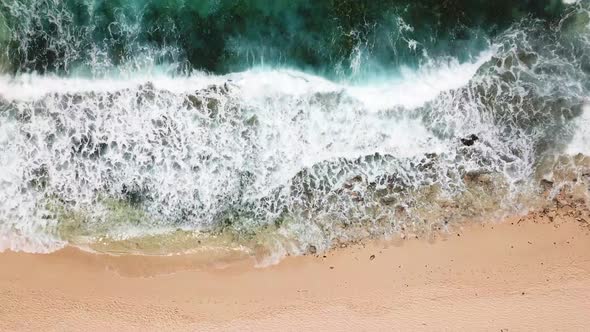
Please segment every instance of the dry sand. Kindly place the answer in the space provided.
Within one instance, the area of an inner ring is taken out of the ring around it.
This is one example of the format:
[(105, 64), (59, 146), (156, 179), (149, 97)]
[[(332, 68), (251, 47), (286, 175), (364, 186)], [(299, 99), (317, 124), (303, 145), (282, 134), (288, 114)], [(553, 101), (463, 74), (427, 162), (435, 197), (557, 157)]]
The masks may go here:
[(71, 248), (47, 255), (0, 253), (0, 330), (41, 330), (48, 331), (79, 330), (238, 330), (242, 331), (285, 330), (490, 330), (494, 331), (537, 330), (590, 330), (590, 227), (571, 210), (558, 210), (552, 221), (546, 213), (531, 214), (525, 218), (465, 227), (435, 241), (410, 239), (396, 242), (372, 242), (335, 250), (323, 256), (290, 257), (273, 267), (254, 269), (252, 261), (235, 262), (224, 268), (205, 266), (194, 256), (159, 257), (133, 256), (118, 257), (90, 254)]

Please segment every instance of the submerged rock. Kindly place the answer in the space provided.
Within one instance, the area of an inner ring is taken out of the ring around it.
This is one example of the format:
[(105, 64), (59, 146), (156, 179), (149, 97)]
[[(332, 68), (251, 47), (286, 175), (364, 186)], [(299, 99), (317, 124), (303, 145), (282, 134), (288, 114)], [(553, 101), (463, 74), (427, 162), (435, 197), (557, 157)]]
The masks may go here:
[(308, 252), (313, 255), (315, 255), (317, 253), (317, 249), (314, 245), (310, 245), (308, 248)]
[(468, 136), (460, 139), (462, 144), (466, 146), (473, 146), (479, 139), (478, 135), (472, 134)]

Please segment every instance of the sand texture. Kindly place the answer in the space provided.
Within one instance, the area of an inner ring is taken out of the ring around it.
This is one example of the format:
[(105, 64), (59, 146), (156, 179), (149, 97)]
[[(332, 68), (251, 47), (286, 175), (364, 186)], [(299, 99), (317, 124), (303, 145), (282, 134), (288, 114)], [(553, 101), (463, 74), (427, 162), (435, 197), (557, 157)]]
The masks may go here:
[(409, 239), (394, 241), (373, 241), (334, 250), (324, 255), (289, 257), (276, 266), (255, 269), (253, 260), (207, 263), (202, 258), (189, 255), (166, 257), (97, 255), (70, 248), (46, 255), (3, 253), (0, 257), (0, 330), (33, 330), (56, 331), (92, 330), (132, 331), (147, 330), (235, 330), (248, 331), (281, 330), (291, 331), (304, 330), (482, 330), (501, 331), (536, 330), (586, 330), (590, 328), (590, 228), (577, 209), (564, 208), (506, 220), (500, 223), (473, 224), (434, 239)]

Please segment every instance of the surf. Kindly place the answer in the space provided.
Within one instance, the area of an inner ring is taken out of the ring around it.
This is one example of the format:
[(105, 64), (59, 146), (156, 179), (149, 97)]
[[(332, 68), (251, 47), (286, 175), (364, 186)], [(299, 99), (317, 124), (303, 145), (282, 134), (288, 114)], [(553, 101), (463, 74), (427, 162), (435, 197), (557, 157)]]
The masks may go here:
[[(488, 34), (486, 44), (471, 47), (466, 55), (437, 54), (431, 45), (407, 61), (393, 65), (363, 42), (342, 58), (313, 68), (297, 65), (296, 57), (286, 62), (267, 55), (240, 67), (222, 66), (203, 71), (177, 48), (179, 57), (160, 59), (149, 55), (171, 50), (134, 38), (133, 49), (118, 63), (105, 54), (104, 63), (83, 52), (49, 60), (43, 53), (14, 58), (0, 78), (0, 250), (51, 251), (69, 244), (106, 252), (120, 247), (139, 254), (157, 247), (160, 254), (206, 247), (235, 248), (251, 252), (265, 248), (270, 257), (321, 251), (369, 237), (423, 234), (447, 230), (462, 222), (514, 215), (542, 205), (547, 182), (558, 188), (584, 185), (587, 159), (577, 153), (585, 151), (588, 95), (588, 8), (579, 2), (552, 19), (523, 18), (495, 34)], [(47, 0), (3, 7), (3, 18), (26, 14), (36, 4), (50, 11)], [(59, 41), (63, 44), (71, 38), (87, 43), (99, 21), (89, 21)], [(32, 49), (27, 39), (8, 48), (9, 52), (47, 52), (53, 48)], [(11, 26), (14, 37), (37, 26), (26, 22)], [(77, 14), (58, 2), (59, 16), (74, 20)], [(415, 52), (418, 46), (407, 37), (402, 52)], [(92, 46), (114, 48), (92, 39)], [(40, 34), (53, 37), (42, 23)], [(403, 33), (415, 31), (405, 22)], [(135, 52), (146, 45), (147, 55)]]

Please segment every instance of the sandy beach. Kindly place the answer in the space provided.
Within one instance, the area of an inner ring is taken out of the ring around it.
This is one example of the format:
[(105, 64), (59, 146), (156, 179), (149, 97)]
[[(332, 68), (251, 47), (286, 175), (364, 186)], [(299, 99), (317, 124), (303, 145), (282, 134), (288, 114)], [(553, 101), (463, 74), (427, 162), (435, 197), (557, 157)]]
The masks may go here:
[(394, 241), (376, 241), (340, 248), (324, 255), (289, 257), (276, 266), (255, 269), (252, 259), (214, 266), (192, 255), (165, 257), (97, 255), (70, 248), (46, 255), (15, 253), (0, 253), (0, 330), (12, 331), (33, 330), (58, 331), (89, 330), (197, 330), (201, 331), (230, 330), (253, 331), (276, 330), (485, 330), (504, 331), (527, 330), (585, 330), (590, 323), (590, 229), (581, 210), (565, 208), (492, 223), (470, 225), (434, 239), (409, 239)]

